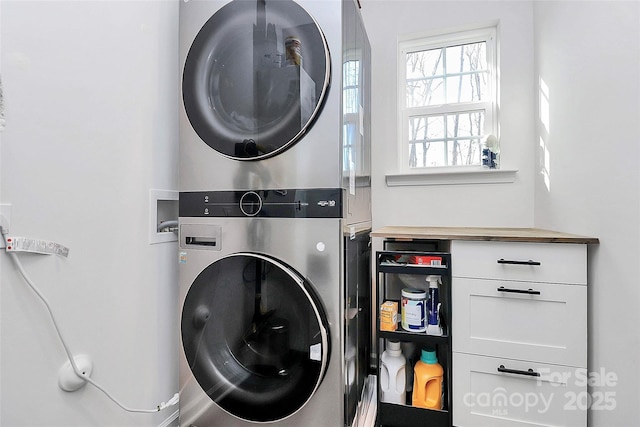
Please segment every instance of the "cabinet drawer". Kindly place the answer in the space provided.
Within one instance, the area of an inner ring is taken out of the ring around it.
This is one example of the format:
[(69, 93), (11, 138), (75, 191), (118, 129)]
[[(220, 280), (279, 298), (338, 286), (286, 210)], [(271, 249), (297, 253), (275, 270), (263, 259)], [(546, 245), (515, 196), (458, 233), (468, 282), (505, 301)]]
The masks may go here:
[(454, 278), (452, 286), (453, 303), (452, 322), (453, 351), (526, 360), (530, 360), (581, 367), (586, 367), (587, 351), (587, 288), (583, 286), (460, 278)]
[[(453, 424), (458, 427), (477, 427), (556, 426), (566, 426), (571, 427), (586, 426), (586, 405), (583, 401), (588, 397), (584, 373), (574, 368), (463, 354), (454, 352), (453, 389)], [(499, 372), (499, 369), (512, 371), (524, 373)]]
[(586, 284), (586, 277), (587, 271), (586, 244), (508, 242), (466, 241), (453, 241), (451, 246), (452, 260), (452, 277), (488, 278), (497, 279), (574, 284)]

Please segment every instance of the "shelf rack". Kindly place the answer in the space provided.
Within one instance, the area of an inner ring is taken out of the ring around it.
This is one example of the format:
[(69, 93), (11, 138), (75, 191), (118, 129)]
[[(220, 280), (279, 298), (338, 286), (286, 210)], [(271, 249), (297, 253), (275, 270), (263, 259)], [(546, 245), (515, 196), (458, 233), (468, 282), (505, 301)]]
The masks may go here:
[[(380, 375), (380, 357), (384, 347), (384, 340), (390, 340), (416, 344), (419, 348), (428, 346), (437, 348), (438, 359), (444, 370), (444, 410), (431, 410), (411, 406), (411, 393), (407, 393), (406, 405), (378, 401), (377, 427), (413, 427), (419, 425), (427, 425), (435, 427), (452, 427), (452, 389), (451, 314), (451, 256), (447, 252), (419, 250), (419, 243), (416, 250), (386, 250), (376, 252), (376, 270), (378, 283), (376, 325), (378, 344), (377, 370)], [(403, 330), (399, 321), (396, 331), (381, 331), (379, 306), (386, 301), (397, 301), (400, 312), (400, 292), (402, 287), (407, 287), (398, 275), (412, 275), (416, 276), (439, 275), (442, 280), (439, 291), (442, 306), (441, 321), (444, 331), (443, 336), (435, 336)], [(441, 258), (441, 265), (421, 265), (408, 262), (413, 256), (432, 256)], [(378, 400), (382, 394), (378, 385)]]

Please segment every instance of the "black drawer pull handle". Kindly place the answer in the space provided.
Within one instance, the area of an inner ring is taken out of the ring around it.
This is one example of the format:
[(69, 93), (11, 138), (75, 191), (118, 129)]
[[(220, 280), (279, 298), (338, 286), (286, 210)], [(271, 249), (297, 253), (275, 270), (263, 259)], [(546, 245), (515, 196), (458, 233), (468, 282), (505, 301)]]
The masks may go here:
[(542, 264), (538, 261), (529, 260), (525, 261), (513, 260), (506, 260), (502, 258), (497, 260), (497, 263), (501, 264), (520, 265), (525, 265), (538, 266)]
[(501, 287), (497, 288), (498, 293), (499, 292), (516, 293), (523, 294), (536, 295), (540, 295), (541, 293), (540, 291), (534, 290), (530, 288), (526, 290), (522, 289), (512, 289), (501, 286)]
[(518, 370), (506, 368), (505, 367), (504, 365), (501, 365), (497, 368), (498, 372), (505, 373), (515, 374), (529, 376), (540, 377), (540, 373), (535, 371), (534, 370), (530, 368), (526, 371), (522, 370)]

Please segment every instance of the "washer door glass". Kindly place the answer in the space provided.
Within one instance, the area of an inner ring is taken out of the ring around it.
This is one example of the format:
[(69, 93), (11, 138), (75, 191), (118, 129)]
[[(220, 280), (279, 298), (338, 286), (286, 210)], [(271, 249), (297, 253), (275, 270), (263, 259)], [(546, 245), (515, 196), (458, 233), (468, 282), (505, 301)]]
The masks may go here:
[(261, 159), (275, 155), (297, 142), (311, 126), (319, 112), (328, 89), (330, 73), (330, 62), (327, 42), (315, 20), (300, 6), (291, 0), (234, 0), (223, 7), (207, 21), (195, 38), (185, 61), (182, 87), (185, 110), (193, 129), (205, 143), (225, 156), (241, 160)]
[(226, 411), (244, 420), (263, 422), (280, 420), (296, 412), (310, 399), (322, 380), (328, 363), (329, 341), (327, 321), (319, 301), (310, 286), (294, 271), (274, 259), (259, 254), (239, 253), (220, 259), (201, 272), (187, 292), (182, 312), (181, 331), (185, 355), (194, 376), (207, 395)]

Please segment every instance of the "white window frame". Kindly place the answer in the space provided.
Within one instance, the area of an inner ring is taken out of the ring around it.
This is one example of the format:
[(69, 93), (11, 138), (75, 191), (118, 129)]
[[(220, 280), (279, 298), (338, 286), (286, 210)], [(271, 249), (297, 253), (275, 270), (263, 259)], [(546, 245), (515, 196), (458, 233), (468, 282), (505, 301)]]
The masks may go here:
[[(410, 35), (398, 40), (398, 135), (398, 169), (401, 174), (411, 174), (447, 170), (478, 170), (483, 166), (469, 165), (409, 167), (409, 122), (412, 116), (439, 115), (444, 113), (461, 112), (483, 110), (485, 114), (484, 121), (484, 129), (482, 139), (489, 135), (494, 135), (499, 138), (498, 129), (497, 105), (498, 101), (498, 54), (497, 27), (496, 23), (479, 28), (467, 29), (428, 34)], [(489, 100), (481, 102), (471, 102), (422, 107), (406, 107), (406, 53), (434, 49), (470, 43), (474, 43), (486, 41), (487, 64), (489, 75), (488, 82)]]

